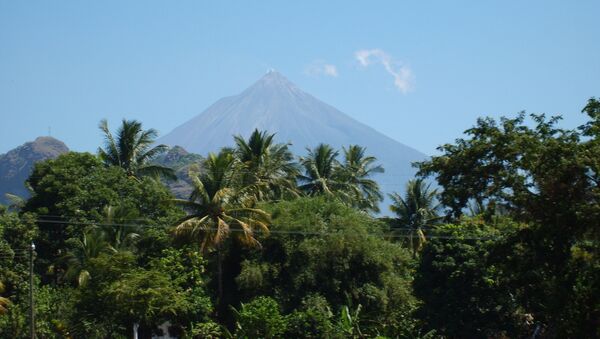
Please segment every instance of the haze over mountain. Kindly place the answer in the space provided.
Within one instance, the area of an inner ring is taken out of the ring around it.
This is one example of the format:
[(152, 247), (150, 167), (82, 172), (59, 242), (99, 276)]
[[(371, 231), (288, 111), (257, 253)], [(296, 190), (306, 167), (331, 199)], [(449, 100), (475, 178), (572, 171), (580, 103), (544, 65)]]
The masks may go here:
[(13, 194), (23, 198), (29, 197), (29, 193), (24, 184), (25, 181), (29, 176), (35, 163), (43, 160), (56, 158), (60, 155), (69, 151), (68, 147), (61, 141), (51, 137), (38, 137), (32, 142), (28, 142), (4, 154), (0, 155), (0, 203), (9, 203), (4, 194), (8, 193)]
[[(376, 156), (386, 172), (375, 177), (384, 192), (402, 191), (406, 181), (414, 175), (415, 171), (411, 166), (411, 162), (424, 160), (427, 155), (384, 135), (303, 91), (278, 72), (271, 71), (240, 94), (220, 99), (201, 113), (178, 127), (158, 140), (157, 142), (173, 146), (178, 145), (191, 152), (202, 154), (218, 151), (221, 147), (234, 145), (232, 135), (241, 135), (247, 138), (254, 129), (265, 130), (275, 134), (277, 142), (292, 142), (291, 150), (298, 155), (304, 155), (307, 147), (313, 147), (322, 142), (338, 148), (352, 144), (357, 144), (367, 148), (367, 153)], [(382, 211), (387, 211), (387, 206), (382, 206)]]

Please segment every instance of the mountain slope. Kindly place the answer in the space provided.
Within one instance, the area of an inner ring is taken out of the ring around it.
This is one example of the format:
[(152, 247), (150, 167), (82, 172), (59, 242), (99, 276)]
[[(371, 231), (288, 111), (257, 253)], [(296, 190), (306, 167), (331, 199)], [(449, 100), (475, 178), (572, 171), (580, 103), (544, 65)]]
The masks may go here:
[(178, 180), (175, 181), (167, 180), (162, 181), (177, 198), (187, 199), (192, 191), (192, 181), (188, 175), (191, 166), (197, 165), (203, 160), (202, 156), (188, 152), (180, 146), (174, 146), (167, 152), (161, 155), (152, 161), (153, 164), (171, 168), (174, 170)]
[(68, 147), (61, 141), (51, 137), (38, 137), (35, 141), (26, 143), (0, 156), (0, 203), (4, 204), (9, 203), (4, 194), (9, 193), (14, 194), (24, 198), (28, 197), (29, 193), (24, 184), (25, 180), (29, 177), (34, 163), (44, 160), (56, 158), (60, 155), (69, 151)]
[[(276, 134), (277, 142), (291, 142), (294, 153), (304, 156), (306, 147), (313, 147), (322, 142), (327, 143), (339, 149), (350, 144), (358, 144), (367, 148), (367, 153), (376, 156), (387, 172), (375, 178), (386, 193), (403, 190), (403, 185), (416, 172), (411, 166), (411, 162), (425, 159), (426, 155), (410, 147), (398, 142), (355, 120), (331, 106), (303, 91), (277, 72), (269, 72), (262, 78), (240, 94), (220, 99), (203, 112), (164, 136), (157, 142), (169, 145), (179, 145), (192, 152), (202, 154), (218, 151), (222, 146), (233, 146), (233, 135), (241, 135), (247, 137), (256, 128)], [(387, 210), (387, 206), (382, 206), (383, 211)]]

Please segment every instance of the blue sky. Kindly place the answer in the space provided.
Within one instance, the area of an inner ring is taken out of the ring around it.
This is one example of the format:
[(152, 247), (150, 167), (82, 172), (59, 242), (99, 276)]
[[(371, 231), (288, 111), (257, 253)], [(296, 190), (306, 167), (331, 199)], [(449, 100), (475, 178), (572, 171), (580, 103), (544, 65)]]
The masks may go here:
[(305, 1), (102, 1), (0, 1), (0, 154), (49, 131), (74, 150), (95, 151), (102, 139), (96, 124), (104, 117), (115, 127), (122, 118), (138, 119), (164, 134), (199, 113), (220, 97), (239, 93), (273, 67), (306, 91), (393, 138), (432, 155), (437, 145), (453, 141), (480, 116), (512, 115), (522, 110), (565, 115), (564, 126), (577, 126), (584, 118), (580, 111), (589, 97), (600, 95), (599, 1)]

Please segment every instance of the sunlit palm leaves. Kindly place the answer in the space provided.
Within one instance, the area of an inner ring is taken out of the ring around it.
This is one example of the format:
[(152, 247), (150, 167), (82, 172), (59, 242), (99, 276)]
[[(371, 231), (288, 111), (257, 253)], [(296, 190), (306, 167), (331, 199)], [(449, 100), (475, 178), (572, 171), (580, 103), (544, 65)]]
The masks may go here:
[(347, 184), (343, 180), (340, 170), (340, 165), (337, 159), (339, 152), (335, 151), (332, 147), (326, 144), (320, 144), (313, 149), (307, 149), (309, 155), (301, 158), (301, 164), (304, 170), (304, 174), (298, 177), (300, 184), (299, 189), (307, 195), (311, 196), (323, 194), (333, 196), (337, 194), (346, 195)]
[(140, 122), (133, 120), (123, 120), (121, 125), (117, 131), (115, 138), (110, 131), (106, 120), (102, 120), (98, 126), (104, 134), (105, 140), (104, 148), (99, 148), (98, 152), (100, 157), (107, 166), (118, 166), (122, 168), (131, 176), (135, 177), (150, 176), (154, 177), (161, 176), (171, 179), (176, 179), (173, 169), (150, 164), (148, 162), (168, 149), (167, 145), (160, 145), (152, 147), (158, 134), (155, 129), (143, 130)]
[(383, 173), (383, 167), (374, 164), (377, 158), (370, 156), (366, 156), (364, 148), (354, 145), (344, 148), (344, 162), (340, 163), (337, 158), (340, 153), (327, 144), (321, 144), (313, 149), (308, 149), (308, 155), (300, 159), (305, 173), (299, 176), (298, 180), (300, 184), (299, 189), (307, 195), (328, 195), (335, 197), (349, 205), (365, 211), (378, 211), (378, 204), (383, 198), (378, 185), (372, 178), (372, 174)]
[(372, 179), (372, 175), (385, 172), (381, 165), (375, 165), (376, 157), (365, 155), (365, 148), (357, 145), (351, 145), (347, 148), (343, 148), (344, 155), (345, 159), (342, 167), (343, 177), (354, 196), (353, 201), (353, 205), (361, 210), (379, 212), (378, 203), (383, 200), (383, 196), (376, 181)]
[(292, 154), (289, 150), (287, 144), (274, 144), (274, 134), (269, 134), (265, 131), (254, 130), (247, 141), (240, 136), (234, 137), (236, 145), (235, 155), (238, 160), (238, 172), (241, 186), (253, 190), (251, 193), (257, 201), (274, 200), (278, 200), (288, 196), (297, 196), (295, 178), (298, 173), (298, 169), (295, 163), (293, 162), (294, 158)]
[(175, 200), (187, 210), (190, 214), (181, 220), (176, 227), (176, 235), (184, 237), (190, 237), (197, 240), (202, 251), (210, 247), (218, 246), (230, 233), (243, 242), (250, 245), (258, 245), (255, 236), (255, 231), (260, 230), (268, 233), (269, 218), (268, 214), (260, 209), (248, 207), (249, 205), (244, 202), (244, 196), (240, 197), (234, 183), (235, 179), (234, 174), (235, 157), (231, 153), (223, 151), (216, 155), (211, 153), (206, 160), (201, 173), (193, 177), (194, 189), (189, 200)]

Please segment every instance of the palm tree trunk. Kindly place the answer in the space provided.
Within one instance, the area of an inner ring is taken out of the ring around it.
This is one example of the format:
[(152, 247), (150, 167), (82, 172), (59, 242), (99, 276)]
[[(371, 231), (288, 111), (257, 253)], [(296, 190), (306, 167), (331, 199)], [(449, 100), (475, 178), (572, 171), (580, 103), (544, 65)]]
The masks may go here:
[(414, 230), (411, 230), (410, 233), (409, 237), (411, 252), (412, 250), (412, 257), (415, 258), (416, 256), (416, 251), (414, 243)]
[(218, 268), (218, 300), (217, 305), (221, 306), (220, 305), (222, 301), (223, 295), (223, 288), (222, 259), (222, 252), (220, 243), (217, 247), (218, 260), (217, 264)]

